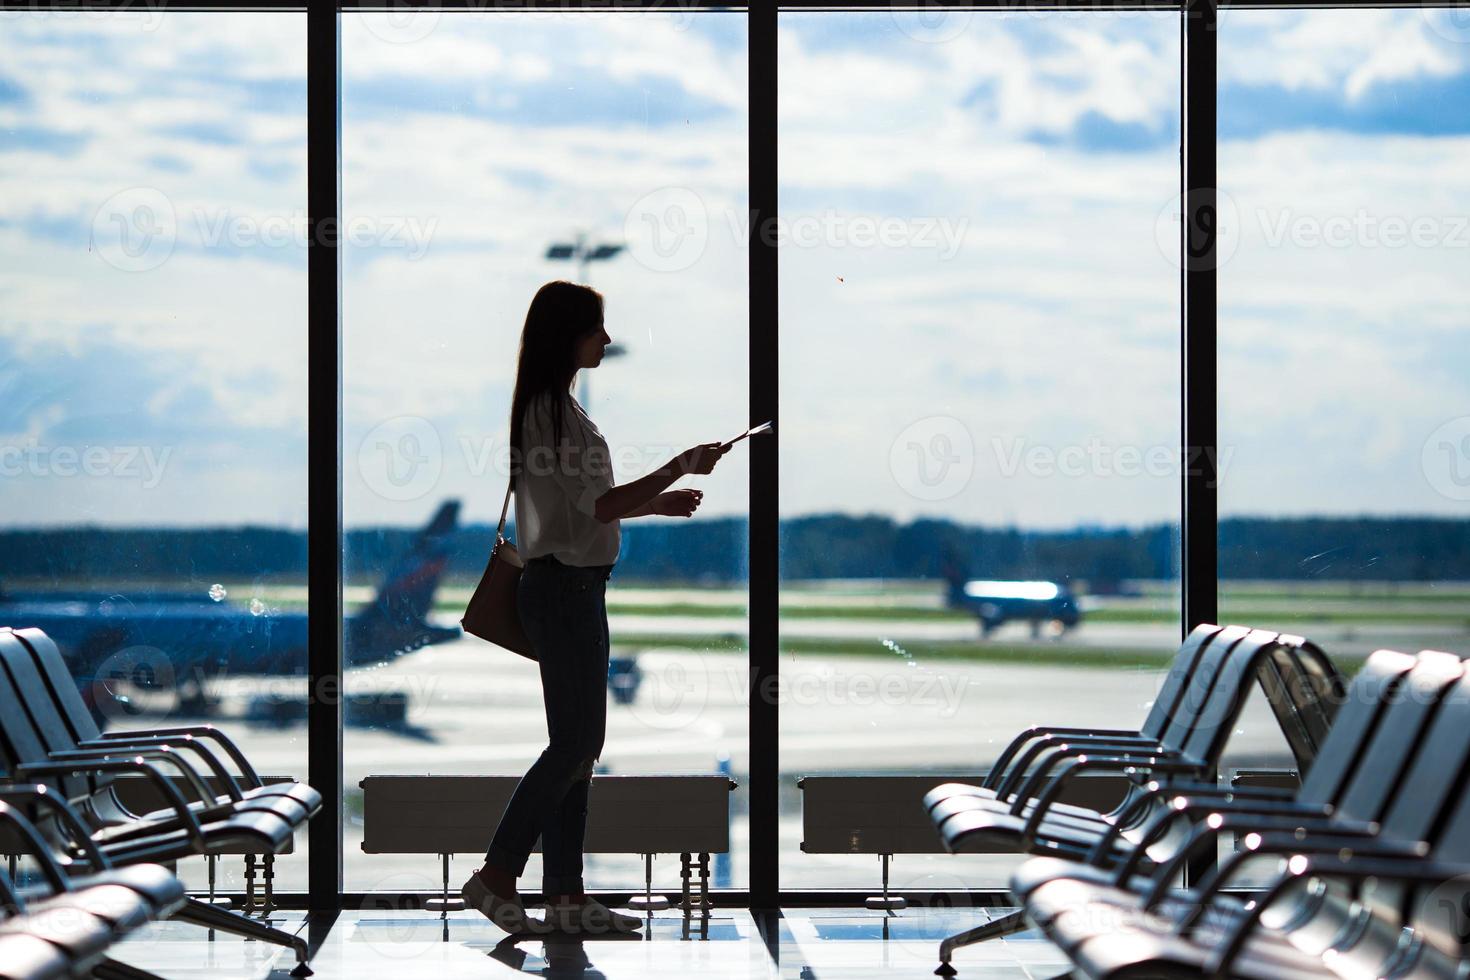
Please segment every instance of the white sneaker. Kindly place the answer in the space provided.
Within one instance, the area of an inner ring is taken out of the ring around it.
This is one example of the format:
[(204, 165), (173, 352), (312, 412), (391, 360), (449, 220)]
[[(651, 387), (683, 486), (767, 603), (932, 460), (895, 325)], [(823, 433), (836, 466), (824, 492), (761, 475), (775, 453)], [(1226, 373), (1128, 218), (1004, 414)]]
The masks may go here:
[(467, 908), (473, 908), (478, 910), (506, 932), (513, 934), (528, 932), (535, 927), (536, 921), (527, 916), (523, 903), (502, 898), (490, 890), (477, 874), (472, 874), (462, 887), (461, 894)]
[(590, 896), (584, 902), (572, 903), (547, 903), (545, 922), (547, 927), (563, 933), (590, 935), (633, 932), (643, 925), (643, 919), (612, 910)]

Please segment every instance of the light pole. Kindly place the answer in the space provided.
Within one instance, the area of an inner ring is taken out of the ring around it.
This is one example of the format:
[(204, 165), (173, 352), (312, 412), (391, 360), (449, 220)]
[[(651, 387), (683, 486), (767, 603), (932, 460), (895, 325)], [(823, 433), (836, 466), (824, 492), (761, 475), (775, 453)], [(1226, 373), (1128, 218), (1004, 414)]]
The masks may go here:
[[(546, 259), (554, 261), (576, 261), (578, 265), (578, 282), (589, 283), (589, 267), (592, 262), (609, 260), (624, 250), (626, 245), (612, 243), (588, 244), (584, 233), (578, 232), (573, 243), (554, 243), (547, 248)], [(589, 402), (590, 380), (585, 370), (581, 382), (581, 396), (579, 400), (585, 409), (590, 412)], [(613, 343), (606, 349), (605, 357), (613, 357), (625, 354), (625, 349), (619, 343)]]

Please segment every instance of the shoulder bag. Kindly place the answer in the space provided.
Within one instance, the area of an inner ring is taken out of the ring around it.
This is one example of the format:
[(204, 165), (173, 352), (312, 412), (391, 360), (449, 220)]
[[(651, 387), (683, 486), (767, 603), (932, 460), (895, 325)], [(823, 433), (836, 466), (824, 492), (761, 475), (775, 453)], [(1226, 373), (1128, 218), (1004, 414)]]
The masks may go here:
[(522, 627), (517, 606), (517, 591), (524, 564), (514, 544), (503, 537), (512, 488), (508, 486), (489, 562), (464, 612), (460, 623), (465, 631), (534, 661), (537, 657)]

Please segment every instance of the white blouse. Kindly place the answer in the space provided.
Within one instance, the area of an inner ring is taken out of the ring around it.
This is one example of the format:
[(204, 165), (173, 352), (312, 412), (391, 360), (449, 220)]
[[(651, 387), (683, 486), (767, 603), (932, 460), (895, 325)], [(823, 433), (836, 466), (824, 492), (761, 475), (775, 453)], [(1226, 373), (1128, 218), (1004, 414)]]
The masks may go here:
[(522, 420), (524, 456), (514, 495), (519, 554), (526, 560), (548, 554), (571, 566), (614, 565), (620, 552), (620, 520), (602, 523), (595, 516), (595, 501), (614, 485), (611, 456), (606, 440), (579, 403), (568, 392), (564, 394), (560, 452), (553, 456), (551, 406), (554, 393), (547, 391), (531, 401)]

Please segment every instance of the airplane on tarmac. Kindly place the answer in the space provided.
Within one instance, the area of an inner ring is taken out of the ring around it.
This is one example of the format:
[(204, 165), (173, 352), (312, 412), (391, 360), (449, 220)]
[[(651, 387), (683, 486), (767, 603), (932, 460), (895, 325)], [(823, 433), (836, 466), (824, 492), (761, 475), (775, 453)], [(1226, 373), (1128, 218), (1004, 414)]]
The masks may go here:
[[(206, 694), (207, 682), (218, 677), (305, 675), (307, 661), (308, 623), (306, 611), (281, 611), (256, 598), (245, 604), (229, 601), (222, 586), (188, 592), (143, 589), (131, 592), (0, 590), (0, 625), (42, 628), (59, 646), (85, 699), (100, 718), (137, 712), (107, 701), (127, 698), (123, 688), (172, 693), (182, 714), (207, 714), (212, 706)], [(461, 628), (431, 625), (427, 618), (448, 558), (447, 544), (458, 518), (459, 500), (446, 501), (389, 570), (371, 602), (343, 619), (344, 668), (380, 664), (424, 646), (459, 639)]]
[[(277, 610), (256, 597), (246, 603), (230, 602), (222, 586), (192, 591), (142, 589), (133, 592), (0, 590), (0, 626), (41, 628), (59, 645), (82, 694), (103, 727), (110, 718), (131, 717), (159, 708), (166, 712), (203, 717), (216, 707), (207, 690), (211, 680), (238, 676), (305, 677), (307, 666), (307, 612)], [(426, 646), (461, 639), (460, 626), (435, 626), (428, 621), (458, 521), (460, 501), (444, 502), (386, 574), (371, 602), (346, 616), (343, 623), (344, 669), (377, 666)], [(627, 704), (635, 698), (641, 675), (635, 656), (612, 657), (608, 684), (616, 701)], [(257, 698), (246, 717), (272, 722), (304, 721), (304, 704)], [(406, 712), (406, 694), (367, 704), (365, 722), (401, 726)], [(350, 722), (360, 706), (348, 702), (347, 718)]]
[(1043, 625), (1055, 624), (1059, 632), (1064, 633), (1080, 624), (1082, 612), (1077, 598), (1065, 584), (1051, 581), (1021, 581), (969, 580), (953, 553), (945, 555), (942, 573), (947, 582), (946, 607), (970, 611), (977, 617), (982, 637), (988, 637), (1009, 619), (1029, 622), (1032, 637), (1040, 637)]

